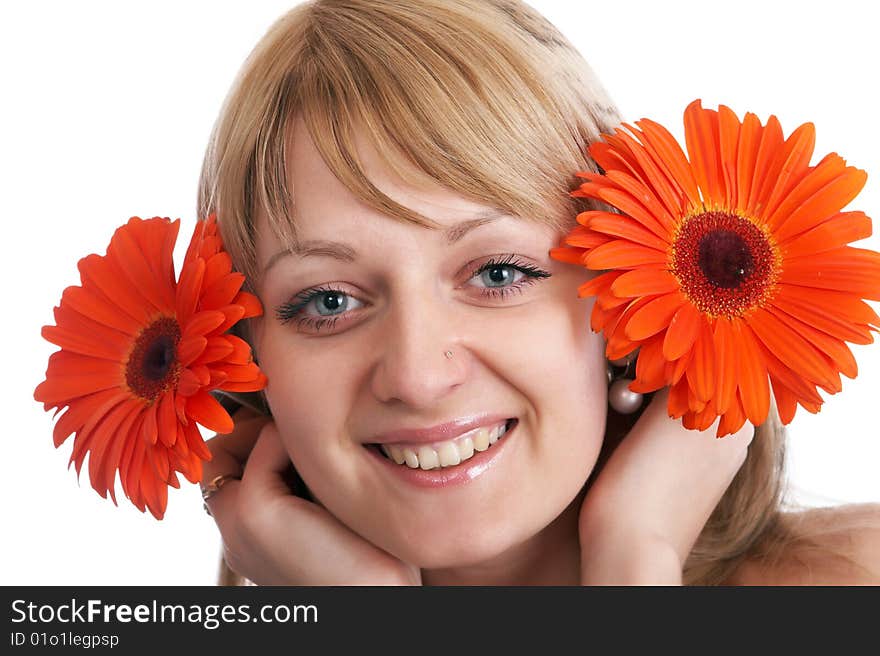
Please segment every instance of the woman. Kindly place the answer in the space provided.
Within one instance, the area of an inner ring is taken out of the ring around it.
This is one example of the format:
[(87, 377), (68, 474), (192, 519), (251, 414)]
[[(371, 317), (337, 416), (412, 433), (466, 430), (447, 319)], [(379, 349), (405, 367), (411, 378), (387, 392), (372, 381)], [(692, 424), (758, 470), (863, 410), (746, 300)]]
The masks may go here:
[[(713, 426), (703, 432), (687, 430), (666, 415), (666, 389), (654, 394), (635, 415), (607, 411), (608, 380), (602, 337), (588, 330), (589, 305), (573, 292), (593, 274), (547, 256), (582, 208), (570, 197), (575, 171), (597, 168), (585, 155), (587, 145), (620, 122), (617, 111), (582, 58), (555, 28), (521, 2), (320, 0), (298, 6), (274, 24), (247, 61), (221, 112), (204, 162), (199, 215), (218, 214), (225, 244), (267, 309), (247, 335), (270, 382), (264, 397), (271, 421), (248, 409), (238, 411), (236, 432), (215, 438), (204, 481), (217, 481), (206, 501), (223, 537), (227, 563), (240, 575), (259, 584), (508, 584), (880, 582), (878, 510), (874, 505), (792, 515), (781, 513), (784, 432), (773, 407), (767, 422), (716, 441)], [(294, 496), (288, 483), (291, 461), (297, 472)]]

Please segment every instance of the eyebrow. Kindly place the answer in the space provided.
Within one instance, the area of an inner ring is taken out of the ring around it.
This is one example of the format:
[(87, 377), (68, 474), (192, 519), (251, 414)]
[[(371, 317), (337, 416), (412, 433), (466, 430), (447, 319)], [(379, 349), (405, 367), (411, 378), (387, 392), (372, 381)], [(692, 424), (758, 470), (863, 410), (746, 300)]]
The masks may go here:
[[(291, 247), (280, 251), (271, 256), (263, 270), (263, 275), (280, 259), (288, 255), (294, 254), (301, 257), (316, 256), (325, 256), (348, 262), (354, 262), (358, 256), (357, 251), (346, 243), (323, 240), (308, 240), (295, 244)], [(482, 211), (472, 218), (449, 227), (444, 232), (448, 244), (452, 244), (457, 242), (474, 229), (508, 215), (504, 210), (493, 208)]]

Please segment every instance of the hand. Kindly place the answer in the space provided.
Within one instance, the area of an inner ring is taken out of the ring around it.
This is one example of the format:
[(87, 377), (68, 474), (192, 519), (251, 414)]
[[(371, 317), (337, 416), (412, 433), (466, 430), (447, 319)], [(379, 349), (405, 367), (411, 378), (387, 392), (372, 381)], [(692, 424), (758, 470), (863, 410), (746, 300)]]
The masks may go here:
[(706, 522), (745, 460), (755, 429), (748, 421), (737, 433), (719, 439), (715, 437), (718, 421), (704, 431), (689, 430), (667, 415), (668, 387), (657, 393), (631, 430), (614, 451), (587, 493), (580, 510), (581, 570), (583, 584), (680, 584), (683, 565)]
[(356, 534), (320, 505), (294, 495), (282, 476), (291, 463), (274, 423), (248, 410), (241, 410), (237, 415), (233, 434), (216, 436), (207, 443), (214, 457), (205, 467), (203, 479), (209, 482), (215, 475), (243, 472), (242, 481), (230, 480), (206, 501), (222, 535), (225, 560), (232, 570), (258, 584), (265, 585), (421, 585), (421, 570), (399, 560)]

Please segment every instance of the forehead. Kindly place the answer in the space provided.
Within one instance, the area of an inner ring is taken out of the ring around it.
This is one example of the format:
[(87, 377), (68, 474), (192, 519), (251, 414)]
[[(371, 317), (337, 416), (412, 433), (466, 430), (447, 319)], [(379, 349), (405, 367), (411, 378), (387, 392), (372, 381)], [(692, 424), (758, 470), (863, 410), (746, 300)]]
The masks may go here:
[[(336, 177), (324, 161), (302, 118), (297, 115), (288, 131), (286, 147), (287, 185), (293, 200), (292, 214), (299, 240), (347, 238), (346, 241), (357, 240), (359, 235), (365, 239), (381, 241), (383, 234), (407, 232), (416, 239), (433, 238), (440, 239), (444, 229), (479, 216), (492, 208), (461, 196), (439, 185), (414, 168), (404, 179), (388, 166), (361, 129), (353, 128), (353, 137), (360, 164), (370, 181), (381, 191), (397, 202), (436, 221), (441, 226), (439, 230), (407, 223), (380, 213), (362, 202)], [(257, 252), (258, 266), (262, 266), (280, 248), (281, 240), (269, 228), (265, 215), (261, 211), (257, 223)], [(545, 225), (517, 220), (522, 226), (541, 233), (552, 231)], [(356, 229), (360, 235), (346, 234)]]
[[(401, 204), (447, 224), (485, 207), (458, 195), (439, 185), (413, 166), (408, 168), (404, 178), (387, 165), (382, 155), (369, 140), (366, 131), (355, 125), (352, 130), (357, 156), (364, 171), (371, 182), (381, 191)], [(354, 206), (362, 203), (334, 175), (324, 162), (302, 119), (298, 116), (288, 134), (291, 157), (288, 166), (288, 181), (297, 205), (302, 208), (301, 216), (309, 216), (307, 210), (316, 205), (321, 206), (329, 204)], [(448, 220), (442, 218), (449, 214), (457, 215)], [(401, 156), (394, 161), (404, 161)]]

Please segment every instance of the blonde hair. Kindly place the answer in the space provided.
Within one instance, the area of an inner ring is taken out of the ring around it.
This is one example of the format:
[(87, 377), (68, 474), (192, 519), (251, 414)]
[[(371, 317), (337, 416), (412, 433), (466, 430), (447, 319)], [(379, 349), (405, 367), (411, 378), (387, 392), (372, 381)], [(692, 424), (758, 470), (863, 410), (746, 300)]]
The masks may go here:
[(316, 145), (334, 175), (369, 206), (405, 221), (433, 227), (435, 222), (399, 204), (377, 189), (365, 175), (352, 141), (351, 126), (360, 122), (392, 170), (411, 180), (414, 171), (462, 195), (514, 214), (565, 228), (577, 211), (577, 201), (568, 195), (577, 182), (575, 171), (597, 167), (584, 159), (583, 148), (621, 120), (587, 64), (551, 24), (522, 3), (509, 1), (426, 0), (418, 2), (345, 0), (321, 0), (301, 4), (275, 22), (247, 59), (225, 102), (208, 146), (199, 191), (200, 217), (217, 210), (223, 239), (238, 266), (250, 278), (254, 278), (254, 213), (261, 208), (279, 237), (295, 240), (296, 227), (290, 215), (297, 191), (286, 188), (285, 133), (294, 114), (301, 114)]
[[(598, 169), (587, 153), (588, 144), (621, 123), (618, 112), (583, 57), (555, 27), (525, 3), (515, 0), (315, 0), (298, 5), (274, 23), (246, 60), (222, 108), (207, 149), (199, 186), (198, 213), (202, 218), (216, 211), (222, 235), (238, 269), (251, 278), (255, 277), (254, 216), (262, 210), (281, 239), (295, 239), (296, 227), (290, 213), (296, 193), (286, 182), (285, 135), (293, 116), (301, 115), (321, 155), (337, 178), (370, 207), (402, 220), (432, 227), (433, 221), (398, 204), (375, 187), (365, 175), (352, 142), (351, 127), (359, 122), (393, 171), (412, 177), (413, 171), (461, 195), (523, 217), (567, 229), (585, 202), (568, 194), (579, 182), (574, 172)], [(758, 427), (746, 461), (706, 524), (684, 567), (685, 584), (724, 583), (746, 558), (777, 556), (788, 545), (805, 538), (785, 523), (782, 510), (786, 434), (773, 404), (768, 420)], [(616, 417), (609, 411), (608, 431), (595, 473), (637, 417)], [(221, 583), (240, 581), (224, 567)]]

